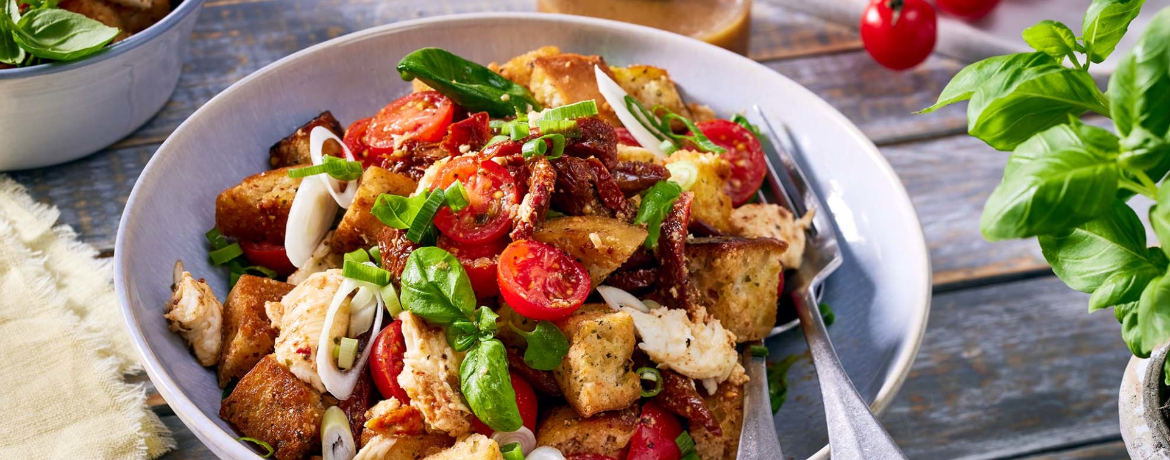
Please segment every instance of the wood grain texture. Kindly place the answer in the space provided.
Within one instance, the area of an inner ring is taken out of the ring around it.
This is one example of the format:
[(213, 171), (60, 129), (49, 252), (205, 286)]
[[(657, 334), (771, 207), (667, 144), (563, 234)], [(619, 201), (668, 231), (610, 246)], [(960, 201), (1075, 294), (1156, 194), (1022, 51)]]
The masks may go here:
[(1091, 444), (1069, 449), (1064, 449), (1053, 451), (1022, 457), (1021, 460), (1115, 460), (1128, 458), (1129, 456), (1123, 441), (1117, 439), (1111, 441)]
[(1055, 276), (939, 295), (934, 298), (929, 326), (909, 378), (881, 420), (911, 458), (938, 459), (977, 459), (1012, 458), (1094, 440), (1119, 439), (1117, 398), (1121, 375), (1130, 357), (1111, 312), (1086, 313), (1088, 296), (1068, 289)]

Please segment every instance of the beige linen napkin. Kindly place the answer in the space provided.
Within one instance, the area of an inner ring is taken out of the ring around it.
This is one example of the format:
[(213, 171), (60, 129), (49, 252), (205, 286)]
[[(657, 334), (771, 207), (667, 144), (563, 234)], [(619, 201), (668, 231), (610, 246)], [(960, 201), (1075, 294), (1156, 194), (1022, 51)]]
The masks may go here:
[(144, 386), (124, 383), (122, 375), (141, 371), (123, 325), (111, 284), (112, 274), (108, 261), (97, 261), (94, 249), (78, 242), (68, 226), (53, 226), (59, 214), (57, 209), (34, 202), (20, 185), (0, 174), (0, 349), (5, 357), (0, 364), (0, 458), (43, 459), (142, 459), (158, 457), (175, 446), (168, 430), (146, 405)]

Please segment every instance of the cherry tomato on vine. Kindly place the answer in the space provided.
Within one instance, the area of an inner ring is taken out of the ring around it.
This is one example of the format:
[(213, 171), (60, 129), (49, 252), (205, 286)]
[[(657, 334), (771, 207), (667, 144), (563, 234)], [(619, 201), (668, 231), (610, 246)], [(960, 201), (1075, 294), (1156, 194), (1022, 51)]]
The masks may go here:
[(713, 142), (728, 150), (720, 156), (731, 164), (731, 173), (723, 189), (732, 198), (732, 205), (738, 207), (751, 199), (763, 183), (767, 172), (767, 166), (762, 147), (758, 139), (749, 130), (738, 124), (727, 120), (718, 119), (697, 123), (699, 130)]
[(447, 251), (458, 259), (467, 274), (476, 297), (481, 298), (496, 296), (499, 292), (497, 277), (497, 269), (500, 254), (507, 245), (509, 241), (505, 238), (484, 244), (471, 245), (458, 243), (445, 235), (438, 237), (436, 246)]
[(487, 243), (499, 239), (511, 229), (512, 222), (511, 211), (519, 202), (518, 193), (513, 176), (503, 167), (493, 161), (482, 161), (475, 156), (463, 156), (451, 159), (440, 171), (436, 186), (445, 189), (456, 181), (460, 181), (468, 196), (469, 205), (458, 212), (454, 212), (448, 207), (442, 207), (435, 216), (434, 221), (437, 228), (446, 236), (459, 243), (466, 244), (478, 244)]
[(591, 279), (583, 265), (558, 248), (534, 240), (521, 240), (511, 243), (499, 257), (498, 282), (502, 298), (518, 313), (530, 319), (555, 321), (570, 315), (583, 304), (591, 288)]
[(872, 0), (863, 12), (860, 25), (860, 33), (866, 50), (876, 62), (892, 70), (905, 70), (920, 64), (929, 56), (935, 45), (937, 37), (937, 21), (936, 14), (932, 6), (924, 0)]
[(410, 138), (425, 142), (438, 142), (447, 134), (447, 128), (452, 122), (456, 106), (449, 98), (435, 91), (427, 91), (408, 95), (392, 102), (380, 110), (378, 114), (370, 121), (363, 139), (372, 154), (376, 156), (393, 153), (398, 139)]
[(401, 322), (395, 321), (384, 328), (375, 339), (372, 346), (370, 365), (371, 376), (380, 394), (387, 398), (394, 397), (404, 404), (409, 403), (410, 398), (399, 384), (397, 378), (404, 368), (403, 358), (406, 349)]
[(990, 13), (998, 4), (1000, 0), (937, 0), (937, 4), (940, 9), (950, 14), (969, 20), (978, 20)]
[[(537, 397), (533, 388), (524, 378), (513, 371), (509, 371), (511, 381), (516, 398), (516, 402), (520, 413), (523, 425), (534, 433), (536, 432), (537, 409), (538, 409)], [(471, 421), (473, 430), (486, 436), (491, 436), (495, 431), (473, 416)]]

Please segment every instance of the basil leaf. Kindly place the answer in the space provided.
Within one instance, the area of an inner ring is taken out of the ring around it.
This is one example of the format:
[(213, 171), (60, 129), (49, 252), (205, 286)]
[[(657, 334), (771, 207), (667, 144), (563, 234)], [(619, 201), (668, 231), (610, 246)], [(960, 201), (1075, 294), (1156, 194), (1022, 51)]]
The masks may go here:
[(562, 331), (549, 321), (540, 321), (532, 332), (526, 332), (511, 324), (512, 329), (526, 340), (527, 345), (523, 359), (528, 366), (538, 370), (551, 371), (559, 367), (569, 348), (569, 343)]
[(1158, 188), (1156, 197), (1157, 203), (1150, 208), (1148, 217), (1152, 228), (1159, 241), (1161, 242), (1162, 250), (1167, 252), (1164, 254), (1170, 256), (1170, 184), (1164, 184)]
[(1082, 24), (1082, 34), (1087, 57), (1094, 63), (1101, 63), (1111, 54), (1127, 30), (1129, 25), (1138, 15), (1145, 0), (1094, 0), (1086, 11)]
[(1150, 282), (1141, 295), (1137, 310), (1137, 321), (1135, 334), (1139, 334), (1140, 349), (1131, 351), (1136, 355), (1143, 358), (1148, 357), (1151, 351), (1166, 342), (1170, 337), (1170, 308), (1166, 308), (1170, 303), (1170, 276), (1162, 275)]
[(999, 72), (975, 91), (968, 106), (968, 132), (999, 150), (1010, 150), (1037, 133), (1053, 126), (1068, 122), (1070, 115), (1077, 115), (1090, 110), (1106, 113), (1108, 109), (1102, 102), (1100, 94), (1091, 76), (1085, 71), (1063, 67), (1047, 54), (1039, 52), (1028, 55), (1027, 59), (1020, 58), (1003, 72)]
[(26, 52), (18, 46), (13, 36), (13, 31), (16, 27), (16, 22), (20, 17), (18, 4), (13, 0), (0, 0), (0, 35), (0, 63), (17, 66), (21, 64), (26, 58)]
[(485, 111), (497, 118), (535, 110), (540, 111), (542, 107), (527, 89), (507, 79), (483, 66), (438, 48), (422, 48), (407, 55), (398, 63), (397, 68), (404, 80), (416, 78), (448, 97), (471, 113)]
[(932, 112), (944, 106), (970, 99), (973, 94), (985, 83), (1004, 72), (1008, 72), (1020, 68), (1025, 62), (1029, 62), (1034, 53), (1021, 53), (991, 57), (968, 65), (955, 75), (940, 94), (935, 104), (918, 112), (919, 114)]
[(1134, 48), (1123, 57), (1109, 82), (1110, 113), (1121, 139), (1122, 156), (1118, 160), (1130, 167), (1145, 169), (1165, 160), (1170, 153), (1170, 93), (1170, 10), (1163, 10), (1154, 17)]
[(1076, 36), (1068, 26), (1058, 21), (1044, 20), (1023, 31), (1022, 36), (1026, 43), (1034, 49), (1045, 53), (1051, 56), (1060, 63), (1067, 56), (1075, 62), (1075, 51), (1077, 47)]
[(1099, 139), (1086, 140), (1079, 136), (1069, 137), (1067, 127), (1059, 126), (1041, 133), (1021, 146), (1013, 156), (1018, 155), (1026, 160), (1014, 159), (1015, 166), (1008, 168), (1003, 181), (996, 188), (986, 202), (980, 221), (981, 232), (990, 241), (1039, 235), (1066, 233), (1070, 228), (1108, 212), (1117, 194), (1120, 172), (1109, 151), (1100, 150)]
[(660, 234), (660, 225), (670, 210), (674, 202), (682, 192), (681, 187), (676, 183), (668, 181), (660, 181), (649, 189), (643, 197), (635, 218), (635, 224), (647, 224), (648, 235), (644, 243), (647, 248), (655, 248)]
[(457, 351), (461, 352), (469, 349), (476, 343), (479, 333), (479, 331), (475, 324), (465, 319), (458, 319), (447, 326), (445, 332), (447, 341), (450, 346)]
[(467, 319), (474, 312), (476, 300), (468, 277), (458, 259), (444, 250), (437, 247), (430, 246), (415, 249), (407, 259), (401, 278), (401, 290), (400, 299), (404, 308), (432, 323), (443, 325), (449, 324), (459, 319)]
[(1141, 355), (1141, 332), (1138, 326), (1138, 301), (1114, 306), (1114, 312), (1121, 326), (1123, 340), (1132, 353), (1136, 355)]
[(428, 197), (425, 192), (409, 197), (387, 194), (382, 194), (378, 196), (370, 211), (377, 219), (388, 226), (398, 229), (409, 229), (415, 217), (422, 208)]
[(1111, 156), (1120, 149), (1117, 136), (1107, 130), (1094, 126), (1085, 124), (1077, 119), (1067, 124), (1055, 126), (1031, 138), (1018, 146), (1009, 158), (1005, 166), (1004, 173), (1005, 177), (1012, 175), (1016, 169), (1041, 157), (1056, 154), (1055, 151), (1071, 148), (1084, 148), (1107, 156)]
[(472, 411), (478, 419), (494, 430), (504, 432), (518, 430), (523, 424), (516, 401), (516, 397), (510, 379), (506, 349), (499, 340), (495, 338), (478, 342), (468, 353), (460, 366), (461, 389)]
[(484, 340), (494, 337), (498, 330), (498, 326), (497, 321), (500, 316), (488, 307), (481, 306), (477, 311), (476, 322), (476, 326)]
[(119, 34), (119, 29), (107, 26), (83, 15), (60, 9), (35, 9), (27, 12), (18, 22), (13, 35), (16, 42), (30, 54), (37, 57), (62, 61), (75, 60), (97, 52), (114, 39)]
[(1078, 226), (1067, 234), (1055, 236), (1039, 236), (1039, 242), (1044, 256), (1057, 276), (1069, 286), (1083, 292), (1092, 293), (1089, 310), (1094, 311), (1111, 306), (1137, 301), (1142, 291), (1150, 281), (1164, 272), (1166, 268), (1165, 258), (1147, 249), (1145, 231), (1142, 223), (1133, 209), (1120, 200), (1115, 200), (1108, 213)]

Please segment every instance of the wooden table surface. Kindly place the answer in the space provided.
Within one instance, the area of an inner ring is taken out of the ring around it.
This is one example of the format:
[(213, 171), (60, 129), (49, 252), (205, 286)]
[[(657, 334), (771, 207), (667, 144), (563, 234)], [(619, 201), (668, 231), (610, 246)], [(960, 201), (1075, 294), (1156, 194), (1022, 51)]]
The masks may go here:
[[(894, 74), (876, 65), (865, 53), (856, 31), (758, 0), (753, 8), (751, 57), (813, 90), (852, 120), (878, 145), (909, 191), (921, 219), (930, 248), (934, 279), (934, 299), (928, 330), (908, 380), (881, 419), (908, 455), (916, 459), (1113, 459), (1126, 457), (1119, 430), (1117, 400), (1122, 372), (1130, 356), (1110, 312), (1086, 314), (1086, 295), (1072, 291), (1055, 278), (1032, 240), (989, 244), (979, 235), (978, 220), (983, 201), (999, 180), (1006, 156), (965, 135), (965, 103), (951, 106), (926, 116), (911, 113), (928, 105), (964, 63), (937, 54), (912, 71)], [(61, 207), (61, 221), (74, 227), (86, 242), (111, 255), (119, 216), (137, 176), (163, 140), (198, 107), (243, 76), (295, 51), (349, 32), (401, 20), (446, 14), (491, 11), (527, 11), (534, 8), (534, 0), (208, 0), (199, 18), (179, 86), (161, 113), (128, 138), (93, 156), (60, 166), (11, 174), (39, 200)], [(157, 394), (151, 395), (152, 406), (174, 433), (180, 448), (162, 458), (170, 460), (214, 457), (184, 426)]]

